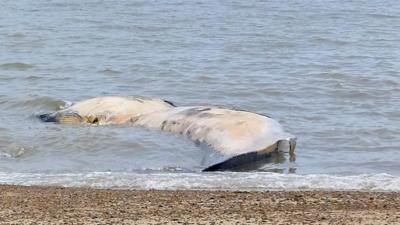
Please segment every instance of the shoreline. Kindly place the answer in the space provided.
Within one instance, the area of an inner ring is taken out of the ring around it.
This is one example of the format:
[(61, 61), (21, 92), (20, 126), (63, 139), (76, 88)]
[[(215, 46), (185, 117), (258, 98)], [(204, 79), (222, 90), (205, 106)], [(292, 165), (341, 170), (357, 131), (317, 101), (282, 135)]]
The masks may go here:
[(237, 191), (159, 190), (122, 190), (41, 186), (28, 186), (0, 185), (0, 224), (311, 224), (400, 224), (400, 192), (321, 191), (274, 191), (252, 192)]

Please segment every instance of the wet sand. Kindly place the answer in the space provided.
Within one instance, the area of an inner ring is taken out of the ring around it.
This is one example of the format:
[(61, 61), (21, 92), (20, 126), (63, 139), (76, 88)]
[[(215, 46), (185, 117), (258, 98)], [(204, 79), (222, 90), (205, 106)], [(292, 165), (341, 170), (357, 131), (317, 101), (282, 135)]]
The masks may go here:
[(81, 188), (41, 187), (30, 187), (1, 185), (0, 190), (0, 224), (400, 224), (400, 193), (358, 192), (324, 192), (320, 191), (286, 192), (234, 192), (212, 191), (199, 191), (117, 190)]

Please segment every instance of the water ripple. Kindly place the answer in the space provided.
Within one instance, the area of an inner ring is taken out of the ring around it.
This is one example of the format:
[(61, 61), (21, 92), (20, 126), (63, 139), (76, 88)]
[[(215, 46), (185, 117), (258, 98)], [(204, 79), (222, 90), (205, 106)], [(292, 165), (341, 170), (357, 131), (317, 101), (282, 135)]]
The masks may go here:
[(0, 64), (0, 69), (9, 70), (19, 70), (21, 71), (30, 69), (34, 67), (33, 65), (25, 63), (17, 62), (13, 63), (8, 63)]

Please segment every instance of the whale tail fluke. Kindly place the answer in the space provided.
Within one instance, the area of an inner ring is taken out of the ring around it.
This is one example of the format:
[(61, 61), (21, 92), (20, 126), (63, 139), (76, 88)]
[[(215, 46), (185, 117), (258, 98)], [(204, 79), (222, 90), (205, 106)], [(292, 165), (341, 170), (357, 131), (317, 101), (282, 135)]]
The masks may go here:
[(296, 137), (290, 137), (285, 140), (280, 140), (273, 144), (261, 150), (246, 153), (234, 156), (228, 159), (218, 163), (212, 165), (202, 170), (203, 172), (222, 171), (247, 171), (256, 170), (262, 168), (266, 164), (273, 163), (277, 163), (285, 161), (284, 152), (288, 152), (285, 149), (289, 150), (290, 161), (294, 160), (295, 156), (294, 152), (296, 147)]
[(256, 170), (262, 168), (266, 164), (270, 163), (284, 160), (282, 153), (277, 151), (276, 151), (266, 153), (262, 152), (252, 152), (246, 153), (232, 157), (224, 161), (210, 166), (202, 170), (202, 172), (228, 171), (247, 171)]

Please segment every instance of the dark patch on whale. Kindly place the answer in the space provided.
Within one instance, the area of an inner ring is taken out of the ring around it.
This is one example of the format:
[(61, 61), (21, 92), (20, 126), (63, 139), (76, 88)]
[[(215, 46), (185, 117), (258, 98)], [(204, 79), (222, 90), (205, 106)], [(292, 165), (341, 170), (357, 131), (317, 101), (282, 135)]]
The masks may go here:
[(243, 171), (250, 171), (259, 169), (267, 164), (284, 160), (284, 157), (280, 151), (275, 151), (268, 153), (252, 152), (246, 153), (232, 157), (224, 161), (210, 166), (201, 171), (203, 172), (226, 171), (234, 171), (238, 172)]
[(163, 99), (164, 102), (169, 104), (170, 105), (174, 107), (176, 107), (176, 105), (172, 102), (168, 100)]
[(205, 117), (209, 117), (214, 115), (210, 113), (208, 113), (206, 112), (211, 110), (211, 108), (189, 108), (191, 109), (187, 109), (183, 111), (184, 114), (189, 117), (190, 116)]
[(44, 122), (57, 122), (56, 117), (50, 114), (42, 114), (38, 116), (39, 119)]
[[(39, 119), (44, 122), (63, 123), (74, 120), (80, 122), (84, 120), (85, 119), (78, 114), (78, 113), (71, 112), (63, 115), (58, 114), (60, 113), (56, 113), (42, 114), (38, 116)], [(94, 123), (98, 122), (98, 118), (93, 118), (93, 121), (95, 121), (90, 123)]]

